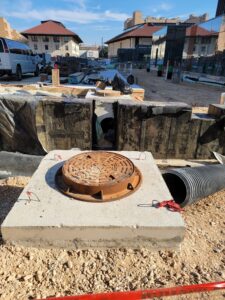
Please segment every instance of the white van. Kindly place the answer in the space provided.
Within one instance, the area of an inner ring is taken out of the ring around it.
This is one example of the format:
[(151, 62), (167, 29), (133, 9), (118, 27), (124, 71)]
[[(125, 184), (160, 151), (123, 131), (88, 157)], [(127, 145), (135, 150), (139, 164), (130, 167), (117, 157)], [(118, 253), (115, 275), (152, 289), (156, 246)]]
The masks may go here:
[(4, 38), (0, 38), (0, 76), (6, 75), (16, 75), (17, 80), (21, 80), (23, 74), (28, 73), (34, 73), (35, 76), (38, 76), (39, 72), (38, 66), (35, 60), (35, 56), (30, 48), (26, 44), (22, 43), (12, 40)]

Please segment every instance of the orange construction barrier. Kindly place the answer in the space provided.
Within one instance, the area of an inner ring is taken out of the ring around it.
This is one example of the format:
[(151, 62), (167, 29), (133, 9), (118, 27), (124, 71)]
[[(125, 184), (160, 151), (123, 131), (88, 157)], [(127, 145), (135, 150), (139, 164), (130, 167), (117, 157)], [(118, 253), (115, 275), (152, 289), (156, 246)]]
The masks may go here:
[(48, 300), (132, 300), (151, 299), (156, 297), (169, 296), (173, 296), (185, 294), (205, 292), (210, 292), (212, 291), (225, 289), (225, 281), (221, 282), (209, 283), (194, 285), (182, 286), (169, 288), (165, 288), (146, 290), (141, 291), (121, 292), (104, 293), (98, 294), (92, 294), (76, 296), (71, 296), (55, 298), (48, 298)]

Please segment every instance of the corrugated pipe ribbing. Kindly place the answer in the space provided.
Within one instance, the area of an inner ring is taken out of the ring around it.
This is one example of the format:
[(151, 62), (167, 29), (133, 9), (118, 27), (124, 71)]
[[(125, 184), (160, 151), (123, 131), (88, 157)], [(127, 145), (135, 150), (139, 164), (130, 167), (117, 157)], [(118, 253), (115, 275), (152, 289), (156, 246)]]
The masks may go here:
[(189, 205), (201, 199), (221, 190), (225, 188), (225, 165), (207, 165), (209, 166), (204, 166), (189, 168), (191, 167), (186, 168), (172, 169), (166, 171), (163, 175), (163, 177), (175, 201), (182, 207)]

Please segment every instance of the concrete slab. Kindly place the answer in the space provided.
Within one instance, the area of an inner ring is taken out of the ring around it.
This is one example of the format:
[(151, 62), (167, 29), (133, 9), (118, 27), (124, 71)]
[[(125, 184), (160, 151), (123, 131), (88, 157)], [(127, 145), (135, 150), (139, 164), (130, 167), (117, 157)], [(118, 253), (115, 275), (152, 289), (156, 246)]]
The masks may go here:
[[(5, 242), (30, 246), (79, 248), (83, 249), (92, 247), (95, 248), (121, 247), (136, 248), (144, 247), (157, 249), (168, 248), (177, 248), (184, 236), (184, 223), (180, 214), (169, 211), (165, 208), (158, 209), (151, 205), (156, 201), (170, 200), (171, 196), (158, 168), (150, 152), (118, 152), (132, 160), (142, 173), (143, 177), (143, 181), (140, 188), (134, 193), (127, 197), (117, 201), (106, 203), (91, 203), (78, 201), (65, 196), (58, 191), (54, 180), (55, 174), (58, 169), (66, 160), (82, 151), (78, 150), (71, 150), (69, 151), (51, 151), (42, 161), (37, 170), (4, 221), (1, 228), (3, 239)], [(27, 193), (32, 192), (30, 202)], [(63, 159), (60, 161), (55, 161), (59, 157)]]

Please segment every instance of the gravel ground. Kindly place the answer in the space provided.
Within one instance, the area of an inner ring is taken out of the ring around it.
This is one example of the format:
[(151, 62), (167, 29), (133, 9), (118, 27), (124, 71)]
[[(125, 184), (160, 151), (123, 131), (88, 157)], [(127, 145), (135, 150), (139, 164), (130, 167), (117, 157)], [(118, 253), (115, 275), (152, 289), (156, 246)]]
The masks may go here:
[[(125, 249), (105, 250), (92, 250), (84, 251), (76, 250), (44, 249), (26, 248), (0, 244), (0, 299), (13, 300), (44, 298), (51, 296), (59, 296), (81, 294), (94, 292), (146, 289), (157, 287), (168, 287), (178, 285), (193, 284), (220, 281), (225, 281), (225, 208), (224, 203), (225, 191), (222, 191), (199, 202), (189, 207), (182, 213), (187, 226), (185, 238), (181, 245), (180, 251), (164, 251), (154, 252), (146, 249), (136, 250)], [(17, 198), (29, 179), (19, 177), (0, 181), (0, 222), (2, 222), (5, 216)], [(225, 291), (214, 293), (194, 294), (190, 296), (168, 297), (163, 299), (225, 299)]]

